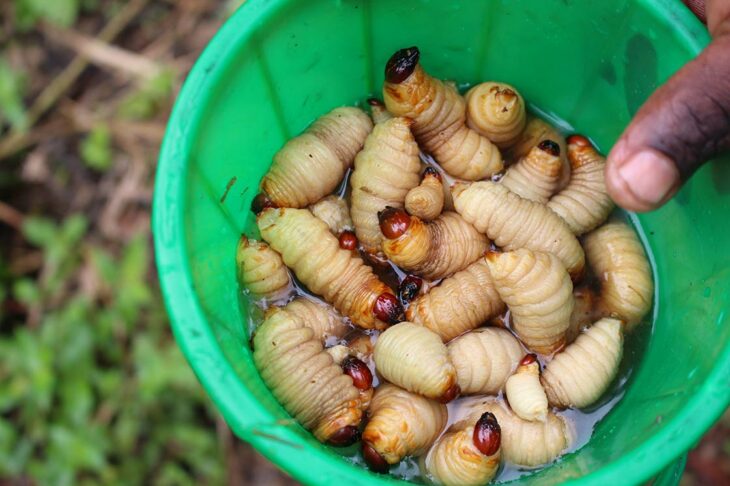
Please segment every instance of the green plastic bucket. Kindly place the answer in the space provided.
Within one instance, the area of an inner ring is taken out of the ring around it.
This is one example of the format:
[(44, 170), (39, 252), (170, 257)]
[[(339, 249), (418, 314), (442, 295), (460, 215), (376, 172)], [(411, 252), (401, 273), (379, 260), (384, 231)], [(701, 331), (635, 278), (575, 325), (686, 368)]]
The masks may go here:
[[(495, 78), (513, 84), (544, 113), (564, 119), (572, 130), (590, 135), (606, 153), (647, 95), (708, 43), (707, 32), (677, 0), (634, 1), (522, 0), (463, 1), (249, 0), (224, 26), (195, 65), (176, 104), (161, 153), (154, 202), (154, 234), (158, 269), (175, 336), (197, 375), (235, 433), (301, 482), (333, 485), (396, 482), (352, 465), (292, 422), (261, 381), (253, 365), (233, 262), (239, 236), (255, 227), (249, 204), (276, 150), (319, 115), (338, 105), (355, 103), (380, 90), (385, 60), (399, 47), (419, 45), (425, 68), (436, 76), (471, 83)], [(664, 471), (657, 481), (666, 484), (676, 483), (686, 453), (730, 403), (730, 207), (730, 163), (710, 163), (662, 210), (636, 218), (646, 244), (650, 247), (657, 283), (654, 326), (644, 358), (634, 369), (623, 400), (598, 425), (589, 444), (555, 464), (518, 482), (548, 484), (574, 479), (579, 484), (630, 484), (642, 482)]]

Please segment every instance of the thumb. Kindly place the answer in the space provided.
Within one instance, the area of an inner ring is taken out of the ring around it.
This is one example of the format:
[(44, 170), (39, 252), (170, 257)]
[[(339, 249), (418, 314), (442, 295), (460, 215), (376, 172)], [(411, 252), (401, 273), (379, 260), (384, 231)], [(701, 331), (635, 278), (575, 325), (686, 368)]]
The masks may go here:
[(730, 148), (730, 35), (726, 34), (716, 38), (699, 56), (684, 67), (646, 101), (609, 154), (606, 169), (606, 181), (608, 192), (615, 202), (626, 209), (642, 212), (658, 208), (673, 196), (684, 181), (706, 160)]

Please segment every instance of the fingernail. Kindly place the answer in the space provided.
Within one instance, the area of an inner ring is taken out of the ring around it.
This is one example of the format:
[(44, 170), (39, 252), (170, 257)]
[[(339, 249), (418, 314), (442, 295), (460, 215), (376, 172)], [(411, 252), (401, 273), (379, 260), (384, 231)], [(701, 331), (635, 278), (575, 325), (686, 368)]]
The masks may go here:
[(618, 169), (618, 174), (625, 182), (628, 188), (637, 199), (651, 205), (660, 204), (679, 182), (679, 173), (674, 163), (669, 158), (657, 151), (651, 150), (644, 150), (634, 155)]

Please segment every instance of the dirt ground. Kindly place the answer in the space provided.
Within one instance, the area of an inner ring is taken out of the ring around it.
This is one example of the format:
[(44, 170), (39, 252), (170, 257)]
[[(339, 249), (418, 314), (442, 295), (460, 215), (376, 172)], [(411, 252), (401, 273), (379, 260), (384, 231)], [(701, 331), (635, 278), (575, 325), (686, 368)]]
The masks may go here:
[[(0, 275), (2, 279), (0, 337), (15, 346), (21, 330), (27, 329), (31, 336), (41, 333), (52, 313), (66, 309), (66, 303), (80, 296), (95, 303), (94, 312), (106, 313), (110, 308), (113, 291), (100, 291), (100, 271), (88, 264), (85, 252), (69, 270), (58, 274), (57, 238), (72, 232), (71, 215), (84, 215), (84, 235), (68, 243), (90, 249), (92, 264), (97, 251), (108, 256), (112, 268), (141, 240), (145, 264), (137, 286), (152, 288), (144, 303), (146, 312), (131, 319), (120, 309), (123, 319), (148, 320), (141, 328), (175, 352), (162, 310), (149, 247), (150, 210), (157, 154), (172, 103), (184, 79), (203, 47), (241, 1), (169, 0), (66, 0), (48, 3), (39, 11), (36, 0), (5, 0), (0, 3)], [(173, 466), (164, 477), (176, 485), (174, 464), (184, 463), (180, 474), (232, 485), (294, 483), (246, 444), (235, 439), (198, 389), (190, 391), (201, 407), (182, 412), (196, 428), (184, 433), (209, 435), (213, 440), (205, 463), (186, 457), (162, 438), (154, 461), (134, 464), (144, 475)], [(730, 485), (730, 414), (726, 414), (690, 454), (682, 485)], [(33, 457), (44, 457), (43, 437), (31, 447), (32, 452), (12, 462), (0, 459), (0, 484), (34, 484), (44, 477), (34, 465)], [(68, 478), (128, 477), (115, 469), (114, 451), (110, 450), (102, 461), (104, 468), (81, 457)], [(0, 404), (0, 457), (5, 438), (33, 430), (18, 411), (19, 405)], [(107, 412), (109, 405), (99, 396), (90, 406), (90, 418), (102, 424), (116, 424), (121, 411)], [(60, 228), (44, 245), (37, 223), (41, 217)], [(13, 368), (0, 366), (0, 381), (13, 378)], [(140, 376), (131, 371), (129, 383), (139, 383)], [(16, 447), (6, 444), (8, 453), (19, 453)], [(51, 440), (59, 435), (56, 428), (49, 432)], [(141, 444), (146, 436), (144, 431), (137, 433)], [(83, 472), (92, 466), (101, 472)]]

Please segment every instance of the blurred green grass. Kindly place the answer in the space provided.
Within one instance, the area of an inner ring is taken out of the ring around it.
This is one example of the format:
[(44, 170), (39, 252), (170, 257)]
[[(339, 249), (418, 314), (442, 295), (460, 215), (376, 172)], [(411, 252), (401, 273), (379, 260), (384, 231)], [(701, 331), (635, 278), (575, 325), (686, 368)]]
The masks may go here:
[[(33, 105), (43, 92), (77, 56), (69, 48), (60, 52), (47, 35), (52, 29), (73, 29), (90, 37), (123, 10), (128, 2), (108, 0), (11, 0), (0, 5), (0, 141), (15, 135), (25, 140), (39, 132), (33, 142), (7, 152), (0, 168), (1, 203), (0, 241), (0, 483), (65, 485), (80, 484), (218, 484), (237, 482), (225, 469), (232, 439), (172, 338), (154, 271), (149, 232), (149, 197), (158, 141), (125, 136), (118, 123), (147, 123), (161, 133), (174, 95), (185, 74), (185, 69), (167, 67), (171, 51), (182, 44), (174, 36), (158, 55), (160, 69), (146, 78), (102, 71), (93, 63), (59, 96), (47, 114), (33, 117)], [(209, 22), (211, 34), (232, 6), (223, 2), (136, 2), (143, 7), (119, 41), (123, 45), (171, 16)], [(57, 138), (44, 135), (43, 127), (54, 121), (75, 126)], [(85, 122), (60, 114), (64, 106), (77, 106), (91, 114)], [(109, 94), (87, 102), (85, 95), (106, 86)], [(190, 47), (191, 62), (207, 38)], [(157, 37), (148, 35), (144, 42), (153, 43)], [(75, 200), (80, 193), (88, 194), (82, 202)], [(129, 178), (136, 169), (142, 176)]]
[[(88, 224), (83, 215), (69, 215), (60, 225), (40, 216), (26, 219), (22, 229), (25, 239), (43, 252), (45, 272), (40, 279), (20, 278), (3, 282), (15, 300), (27, 308), (43, 308), (43, 312), (35, 326), (17, 326), (0, 340), (0, 476), (15, 477), (27, 476), (40, 484), (139, 484), (149, 481), (158, 484), (222, 483), (221, 452), (212, 426), (214, 412), (169, 334), (157, 287), (149, 284), (150, 254), (146, 236), (137, 236), (124, 245), (117, 256), (87, 240)], [(94, 280), (94, 297), (80, 291), (63, 297), (68, 280), (84, 266)]]

